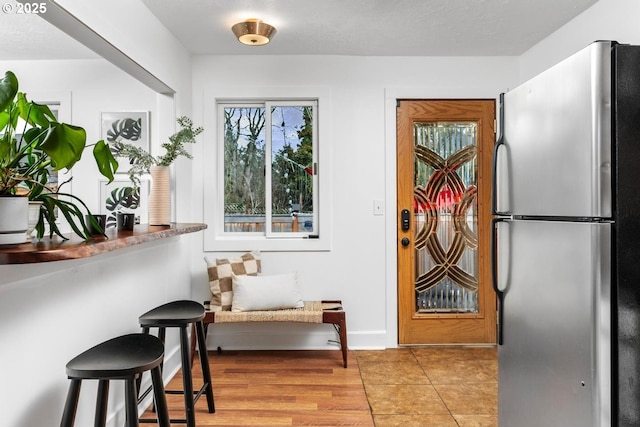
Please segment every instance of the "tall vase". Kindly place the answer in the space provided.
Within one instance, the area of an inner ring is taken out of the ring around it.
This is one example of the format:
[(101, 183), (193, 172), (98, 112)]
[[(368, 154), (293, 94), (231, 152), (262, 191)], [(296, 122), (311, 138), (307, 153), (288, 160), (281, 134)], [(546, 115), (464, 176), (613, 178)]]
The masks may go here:
[(149, 196), (149, 225), (169, 225), (171, 221), (171, 195), (170, 168), (167, 166), (154, 166), (150, 168), (151, 180), (151, 188)]

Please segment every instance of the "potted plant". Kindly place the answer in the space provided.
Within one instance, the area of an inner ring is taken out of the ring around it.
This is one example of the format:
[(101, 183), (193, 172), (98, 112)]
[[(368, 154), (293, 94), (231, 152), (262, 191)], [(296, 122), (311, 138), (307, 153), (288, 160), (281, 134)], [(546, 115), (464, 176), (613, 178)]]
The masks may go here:
[(119, 136), (119, 132), (124, 133), (128, 131), (126, 127), (119, 127), (118, 132), (115, 132), (109, 141), (112, 145), (114, 153), (119, 157), (128, 158), (131, 166), (128, 172), (129, 177), (136, 188), (140, 185), (140, 175), (150, 174), (152, 179), (152, 187), (149, 198), (149, 225), (168, 225), (170, 221), (171, 208), (170, 197), (170, 166), (178, 157), (182, 156), (191, 159), (191, 154), (185, 149), (185, 144), (196, 142), (196, 136), (203, 132), (203, 127), (194, 128), (192, 120), (185, 116), (177, 117), (177, 122), (181, 129), (169, 137), (169, 141), (161, 145), (166, 153), (156, 158), (143, 149), (128, 143), (122, 142)]
[[(56, 225), (56, 210), (68, 221), (74, 233), (86, 239), (91, 237), (85, 218), (86, 212), (93, 226), (101, 229), (93, 219), (87, 205), (75, 195), (60, 192), (61, 185), (54, 188), (50, 184), (51, 172), (70, 168), (80, 160), (86, 146), (86, 133), (83, 128), (59, 122), (48, 107), (28, 100), (26, 94), (18, 91), (19, 86), (17, 76), (9, 70), (0, 81), (0, 200), (11, 200), (23, 195), (23, 199), (41, 203), (37, 223), (35, 227), (37, 239), (41, 239), (45, 232), (45, 221), (49, 226), (49, 237), (56, 235), (67, 240)], [(118, 164), (109, 147), (104, 141), (99, 141), (93, 145), (93, 153), (98, 169), (109, 181), (113, 180)]]

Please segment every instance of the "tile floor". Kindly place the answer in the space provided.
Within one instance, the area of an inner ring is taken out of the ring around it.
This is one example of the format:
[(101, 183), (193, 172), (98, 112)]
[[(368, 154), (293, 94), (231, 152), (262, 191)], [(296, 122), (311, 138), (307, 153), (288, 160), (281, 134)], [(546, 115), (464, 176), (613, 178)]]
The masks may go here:
[(376, 427), (497, 427), (497, 352), (495, 347), (414, 347), (373, 351), (351, 351), (357, 359), (365, 389)]

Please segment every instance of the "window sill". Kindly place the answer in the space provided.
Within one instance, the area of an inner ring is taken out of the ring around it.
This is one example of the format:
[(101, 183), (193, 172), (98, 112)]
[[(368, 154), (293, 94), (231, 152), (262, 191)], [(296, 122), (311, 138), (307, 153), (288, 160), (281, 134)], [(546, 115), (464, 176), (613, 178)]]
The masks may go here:
[(331, 250), (329, 238), (321, 236), (318, 238), (268, 238), (254, 235), (248, 236), (216, 236), (213, 230), (207, 229), (204, 236), (205, 252), (212, 252), (247, 251), (249, 250), (270, 251), (291, 251), (300, 252), (327, 251)]

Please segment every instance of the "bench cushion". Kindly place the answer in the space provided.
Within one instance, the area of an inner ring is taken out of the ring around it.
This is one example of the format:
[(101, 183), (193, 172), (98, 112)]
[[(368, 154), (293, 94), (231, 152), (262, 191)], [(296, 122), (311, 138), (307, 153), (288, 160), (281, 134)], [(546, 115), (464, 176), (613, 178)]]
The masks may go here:
[(324, 323), (323, 319), (323, 315), (325, 308), (334, 309), (335, 304), (330, 305), (320, 301), (304, 301), (304, 306), (300, 308), (276, 310), (237, 312), (219, 312), (215, 313), (215, 317), (211, 319), (213, 323), (232, 323), (255, 322), (290, 322), (313, 323)]

